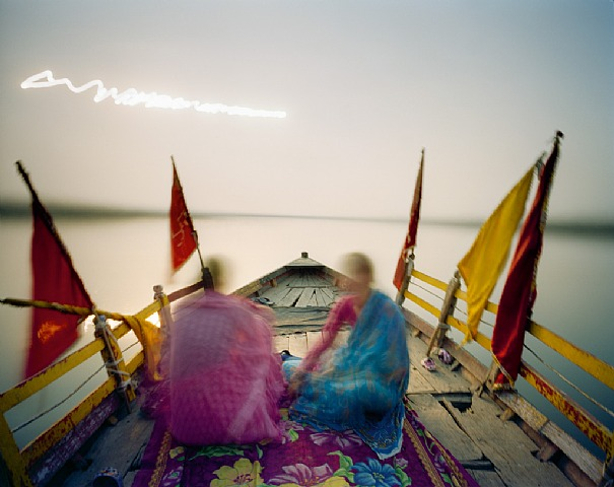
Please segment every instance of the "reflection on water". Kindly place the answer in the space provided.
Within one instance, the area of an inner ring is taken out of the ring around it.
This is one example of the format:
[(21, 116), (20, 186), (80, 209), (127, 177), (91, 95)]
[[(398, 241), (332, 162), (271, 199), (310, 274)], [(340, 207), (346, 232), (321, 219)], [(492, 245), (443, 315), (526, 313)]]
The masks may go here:
[[(204, 256), (215, 254), (225, 256), (228, 261), (227, 289), (235, 289), (300, 256), (301, 251), (308, 251), (311, 257), (333, 268), (339, 268), (342, 256), (351, 251), (360, 251), (371, 257), (375, 267), (375, 285), (390, 295), (396, 294), (391, 281), (407, 226), (407, 222), (387, 222), (261, 217), (218, 217), (195, 219)], [(201, 273), (196, 255), (173, 277), (170, 273), (170, 250), (167, 218), (150, 218), (94, 219), (56, 218), (56, 224), (91, 297), (100, 309), (128, 314), (136, 312), (152, 300), (154, 284), (162, 284), (167, 292), (196, 281)], [(533, 319), (611, 364), (614, 332), (609, 320), (612, 308), (611, 291), (614, 287), (614, 238), (607, 235), (596, 236), (547, 233), (538, 276), (538, 295)], [(447, 282), (452, 276), (457, 263), (472, 244), (478, 228), (428, 224), (424, 221), (419, 228), (416, 261), (417, 269)], [(31, 223), (29, 217), (0, 220), (0, 297), (29, 298), (31, 285), (29, 262)], [(0, 310), (1, 349), (0, 389), (5, 390), (20, 380), (27, 343), (29, 311), (1, 305)], [(6, 415), (12, 427), (24, 421), (27, 414), (37, 414), (73, 390), (101, 364), (100, 357), (92, 357), (90, 369), (72, 372), (63, 382), (62, 386), (43, 391), (30, 399), (25, 407), (13, 410)], [(585, 387), (604, 404), (612, 404), (611, 392), (587, 375), (540, 345), (529, 340), (529, 346), (550, 364), (561, 368), (569, 378)], [(528, 398), (553, 417), (561, 416), (519, 380), (519, 387)], [(31, 439), (36, 429), (53, 421), (47, 418), (17, 433), (21, 446)], [(594, 414), (612, 427), (614, 420), (593, 408)], [(471, 345), (481, 360), (489, 362), (489, 354)], [(502, 287), (501, 282), (492, 296), (497, 301)], [(81, 341), (91, 341), (92, 331), (87, 331)], [(122, 344), (126, 348), (135, 338), (127, 337)], [(72, 407), (77, 401), (77, 395), (65, 405)], [(489, 328), (482, 325), (482, 331), (490, 336)], [(525, 352), (525, 359), (532, 361), (529, 353)], [(56, 411), (52, 419), (62, 414)], [(98, 375), (104, 377), (104, 369)]]

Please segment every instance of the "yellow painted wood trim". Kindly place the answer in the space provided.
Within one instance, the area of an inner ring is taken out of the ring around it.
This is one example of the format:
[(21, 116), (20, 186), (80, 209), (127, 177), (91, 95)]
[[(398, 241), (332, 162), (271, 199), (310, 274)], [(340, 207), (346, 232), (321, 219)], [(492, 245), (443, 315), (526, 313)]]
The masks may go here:
[(528, 326), (527, 331), (539, 340), (584, 370), (604, 384), (614, 390), (614, 367), (604, 362), (588, 352), (584, 351), (548, 329), (532, 321)]
[(141, 351), (136, 355), (127, 363), (126, 368), (128, 372), (132, 375), (133, 375), (137, 368), (144, 364), (144, 355), (143, 351)]
[(416, 278), (428, 284), (445, 292), (447, 290), (448, 284), (421, 272), (415, 269), (411, 272), (411, 276)]
[(440, 314), (440, 310), (439, 310), (434, 306), (418, 296), (408, 291), (405, 291), (405, 297), (415, 303), (422, 308), (434, 316), (438, 318)]
[(113, 335), (118, 339), (122, 338), (125, 335), (131, 331), (131, 328), (124, 322), (121, 323), (121, 324), (114, 328), (112, 330)]
[(97, 339), (58, 362), (40, 373), (10, 389), (0, 396), (0, 412), (4, 413), (42, 389), (91, 357), (103, 349), (104, 345), (102, 340)]
[[(104, 343), (102, 339), (96, 339), (91, 342), (40, 373), (10, 389), (0, 396), (0, 412), (4, 413), (8, 411), (44, 388), (99, 352), (104, 348)], [(129, 326), (123, 323), (112, 330), (114, 335), (118, 339), (122, 337), (130, 331)]]
[[(418, 296), (408, 291), (405, 292), (405, 297), (413, 302), (437, 318), (441, 315), (440, 311), (434, 306)], [(452, 326), (466, 335), (468, 331), (468, 328), (466, 324), (452, 316), (449, 316), (446, 323)], [(491, 351), (491, 339), (480, 332), (478, 332), (475, 341), (488, 351)]]
[(157, 312), (162, 308), (162, 304), (157, 299), (135, 314), (134, 316), (140, 319), (146, 319), (150, 316)]
[(116, 385), (116, 378), (110, 377), (97, 389), (88, 396), (65, 416), (40, 435), (22, 450), (22, 459), (29, 468), (47, 451), (53, 447), (81, 421), (87, 417), (107, 396), (114, 392)]
[[(465, 323), (452, 316), (449, 316), (446, 321), (447, 323), (463, 333), (466, 336), (468, 332), (468, 328)], [(478, 331), (474, 341), (484, 348), (486, 350), (490, 352), (491, 348), (491, 339), (485, 335)]]
[(19, 449), (15, 441), (9, 426), (3, 414), (0, 414), (0, 452), (5, 463), (10, 473), (13, 485), (18, 486), (26, 486), (30, 487), (33, 485), (27, 471), (25, 462), (21, 456)]
[(559, 390), (533, 368), (524, 362), (521, 362), (520, 375), (562, 413), (597, 446), (607, 453), (612, 447), (612, 432), (578, 404), (561, 391)]
[[(446, 283), (414, 269), (412, 272), (412, 276), (432, 286), (445, 292), (448, 288), (448, 284)], [(498, 305), (489, 301), (488, 301), (485, 309), (491, 313), (496, 314), (498, 309)], [(455, 296), (462, 301), (467, 302), (467, 293), (460, 289), (455, 292)]]

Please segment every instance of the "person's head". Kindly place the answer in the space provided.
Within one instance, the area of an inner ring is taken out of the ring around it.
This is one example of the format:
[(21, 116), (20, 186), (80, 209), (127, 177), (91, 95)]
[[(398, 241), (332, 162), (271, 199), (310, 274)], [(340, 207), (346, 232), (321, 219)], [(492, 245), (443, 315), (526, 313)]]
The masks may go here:
[(209, 270), (211, 274), (214, 286), (215, 291), (223, 293), (225, 291), (226, 283), (227, 265), (224, 258), (220, 256), (211, 256), (206, 260), (205, 265)]
[(373, 280), (373, 266), (371, 260), (364, 254), (357, 252), (347, 254), (344, 258), (342, 270), (345, 275), (350, 278), (351, 282), (349, 284), (350, 290), (358, 293), (368, 290)]

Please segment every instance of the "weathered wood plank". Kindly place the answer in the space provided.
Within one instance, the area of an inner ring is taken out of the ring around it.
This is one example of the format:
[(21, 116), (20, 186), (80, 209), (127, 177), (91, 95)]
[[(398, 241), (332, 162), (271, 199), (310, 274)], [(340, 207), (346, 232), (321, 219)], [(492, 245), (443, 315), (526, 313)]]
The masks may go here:
[(310, 301), (308, 302), (306, 306), (309, 307), (318, 307), (318, 302), (316, 293), (314, 292), (311, 297)]
[(136, 410), (113, 426), (104, 426), (100, 432), (98, 440), (86, 454), (85, 459), (91, 463), (86, 471), (74, 471), (64, 483), (65, 487), (90, 485), (97, 473), (106, 467), (112, 466), (117, 469), (122, 477), (127, 474), (131, 466), (141, 451), (146, 445), (153, 429), (154, 421), (143, 417)]
[(307, 307), (307, 305), (310, 301), (312, 297), (315, 292), (315, 288), (311, 287), (306, 287), (302, 292), (302, 293), (299, 299), (296, 303), (295, 307)]
[[(436, 391), (440, 393), (453, 393), (470, 392), (471, 386), (469, 382), (458, 372), (451, 371), (448, 365), (443, 364), (439, 359), (435, 358), (436, 368), (434, 371), (428, 371), (422, 366), (420, 362), (426, 355), (427, 345), (420, 340), (410, 338), (408, 341), (408, 347), (411, 361), (415, 368), (411, 373), (421, 375), (424, 380), (432, 386), (432, 391)], [(416, 378), (416, 384), (421, 383)]]
[(324, 293), (322, 289), (320, 288), (316, 288), (316, 294), (319, 306), (327, 307), (332, 305), (332, 301), (328, 295)]
[(278, 300), (277, 306), (282, 307), (289, 307), (293, 306), (300, 296), (303, 290), (298, 288), (292, 288), (279, 302)]
[(487, 470), (467, 469), (468, 473), (472, 476), (481, 487), (506, 487), (506, 485), (495, 471)]
[(327, 296), (327, 297), (331, 304), (333, 304), (332, 303), (334, 299), (334, 295), (333, 290), (327, 287), (322, 287), (321, 290), (322, 293)]
[(460, 429), (448, 410), (441, 405), (431, 394), (416, 394), (408, 396), (412, 406), (418, 414), (420, 420), (433, 435), (461, 462), (480, 460), (484, 456), (479, 447)]
[(501, 411), (490, 399), (474, 396), (471, 409), (463, 413), (457, 410), (450, 411), (456, 420), (494, 465), (497, 472), (507, 487), (521, 487), (529, 485), (535, 485), (557, 487), (571, 487), (572, 485), (558, 468), (554, 464), (537, 460), (531, 453), (538, 448), (516, 424), (510, 421), (503, 421), (496, 416)]
[(426, 380), (414, 364), (410, 364), (410, 375), (408, 387), (407, 392), (411, 394), (429, 394), (438, 392), (431, 383)]
[(289, 292), (291, 288), (281, 285), (276, 287), (268, 289), (260, 295), (267, 298), (276, 305), (278, 305), (278, 302)]

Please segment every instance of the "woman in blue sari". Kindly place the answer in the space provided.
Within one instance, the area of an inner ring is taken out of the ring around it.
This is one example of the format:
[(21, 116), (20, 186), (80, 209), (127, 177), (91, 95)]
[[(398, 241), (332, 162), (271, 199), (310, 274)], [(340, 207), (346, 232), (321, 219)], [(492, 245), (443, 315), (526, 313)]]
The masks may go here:
[[(401, 449), (404, 414), (403, 398), (408, 385), (409, 375), (409, 361), (406, 336), (405, 320), (397, 305), (384, 294), (370, 288), (373, 274), (371, 262), (365, 255), (354, 253), (347, 257), (350, 294), (339, 301), (331, 311), (324, 329), (321, 342), (312, 349), (303, 360), (286, 360), (283, 364), (284, 372), (289, 381), (290, 391), (299, 395), (290, 409), (290, 417), (320, 430), (328, 428), (338, 431), (352, 429), (382, 459), (395, 455)], [(336, 335), (344, 324), (353, 326), (346, 344), (331, 352)]]

